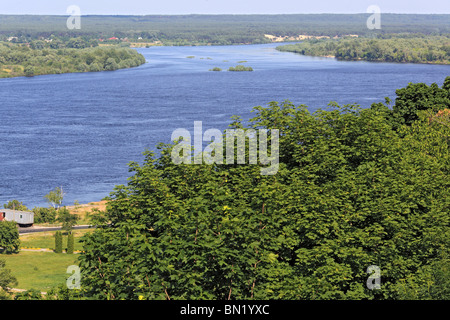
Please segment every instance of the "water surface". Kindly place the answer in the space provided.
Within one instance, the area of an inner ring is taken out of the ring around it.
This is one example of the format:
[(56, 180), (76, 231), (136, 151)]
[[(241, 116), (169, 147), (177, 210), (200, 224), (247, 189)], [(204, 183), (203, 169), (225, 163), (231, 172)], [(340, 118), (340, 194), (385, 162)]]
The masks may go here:
[[(203, 121), (203, 131), (210, 128), (226, 129), (232, 115), (240, 115), (246, 120), (252, 116), (250, 111), (254, 106), (265, 105), (271, 101), (289, 100), (296, 104), (307, 104), (311, 111), (326, 107), (331, 100), (341, 104), (356, 103), (368, 108), (371, 103), (384, 101), (384, 97), (395, 98), (395, 90), (404, 87), (410, 82), (436, 83), (441, 86), (446, 76), (450, 76), (450, 66), (335, 61), (331, 58), (314, 58), (275, 50), (276, 44), (260, 45), (203, 47), (157, 47), (138, 49), (149, 61), (141, 67), (111, 72), (54, 75), (0, 80), (0, 205), (12, 199), (17, 199), (29, 207), (46, 205), (43, 196), (56, 187), (61, 185), (66, 193), (65, 204), (70, 206), (76, 200), (83, 203), (99, 200), (108, 195), (116, 184), (125, 184), (129, 175), (127, 164), (131, 161), (142, 162), (144, 149), (156, 150), (158, 142), (170, 142), (171, 132), (178, 128), (185, 128), (193, 132), (194, 121)], [(225, 70), (239, 63), (253, 68), (254, 72), (213, 72), (208, 70), (218, 66)]]

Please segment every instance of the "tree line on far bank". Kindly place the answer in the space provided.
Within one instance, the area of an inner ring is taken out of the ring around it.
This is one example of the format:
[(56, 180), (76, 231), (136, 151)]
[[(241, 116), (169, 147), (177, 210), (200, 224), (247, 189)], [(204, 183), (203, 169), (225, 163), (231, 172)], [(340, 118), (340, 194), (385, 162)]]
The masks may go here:
[(54, 49), (50, 47), (33, 47), (21, 44), (0, 43), (0, 78), (10, 77), (25, 76), (31, 77), (36, 75), (69, 73), (78, 72), (87, 72), (110, 71), (127, 68), (136, 67), (145, 63), (145, 58), (135, 50), (129, 48), (111, 47), (68, 48), (64, 48)]
[(450, 64), (450, 36), (429, 36), (425, 37), (399, 36), (394, 36), (386, 38), (360, 38), (330, 39), (311, 40), (300, 43), (281, 46), (277, 47), (277, 50), (297, 53), (310, 56), (332, 56), (339, 60), (361, 60), (377, 62), (419, 63)]

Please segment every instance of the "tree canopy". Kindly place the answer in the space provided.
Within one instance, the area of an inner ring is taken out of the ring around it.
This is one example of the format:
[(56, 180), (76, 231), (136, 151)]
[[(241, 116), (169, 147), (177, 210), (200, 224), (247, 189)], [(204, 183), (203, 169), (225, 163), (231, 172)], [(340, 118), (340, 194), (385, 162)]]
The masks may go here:
[[(170, 153), (175, 144), (160, 144), (160, 157), (146, 151), (144, 164), (130, 163), (130, 170), (133, 174), (127, 185), (117, 185), (110, 197), (107, 210), (108, 223), (100, 224), (94, 232), (84, 237), (84, 252), (80, 256), (83, 289), (86, 296), (101, 299), (409, 299), (448, 299), (448, 273), (450, 184), (449, 127), (448, 118), (438, 116), (437, 121), (429, 121), (429, 109), (417, 112), (417, 120), (393, 128), (391, 119), (381, 107), (362, 109), (355, 105), (339, 106), (332, 102), (329, 109), (310, 113), (305, 105), (295, 106), (288, 100), (254, 108), (255, 116), (246, 127), (236, 116), (229, 128), (278, 129), (280, 133), (280, 163), (277, 175), (261, 176), (259, 164), (209, 164), (193, 165), (172, 163)], [(372, 290), (367, 287), (368, 267), (374, 265), (380, 268), (381, 288)], [(409, 86), (408, 91), (419, 90), (420, 86)], [(404, 115), (399, 107), (392, 112)]]

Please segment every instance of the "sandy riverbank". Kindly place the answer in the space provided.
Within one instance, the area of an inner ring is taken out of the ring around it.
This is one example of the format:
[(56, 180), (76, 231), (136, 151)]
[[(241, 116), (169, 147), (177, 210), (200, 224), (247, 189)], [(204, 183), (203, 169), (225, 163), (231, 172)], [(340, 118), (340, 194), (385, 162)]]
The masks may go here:
[(96, 202), (91, 202), (87, 204), (74, 205), (65, 207), (73, 214), (82, 215), (83, 217), (86, 213), (90, 213), (93, 209), (96, 209), (101, 211), (105, 211), (106, 207), (107, 201), (100, 201)]

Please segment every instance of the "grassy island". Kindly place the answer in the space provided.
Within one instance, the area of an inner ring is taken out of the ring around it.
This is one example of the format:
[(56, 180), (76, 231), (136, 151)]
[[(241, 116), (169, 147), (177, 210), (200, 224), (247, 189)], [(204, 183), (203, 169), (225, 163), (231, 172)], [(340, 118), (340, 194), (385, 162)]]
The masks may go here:
[(235, 67), (231, 67), (227, 70), (230, 71), (253, 71), (253, 68), (251, 67), (246, 67), (242, 65), (238, 65)]

